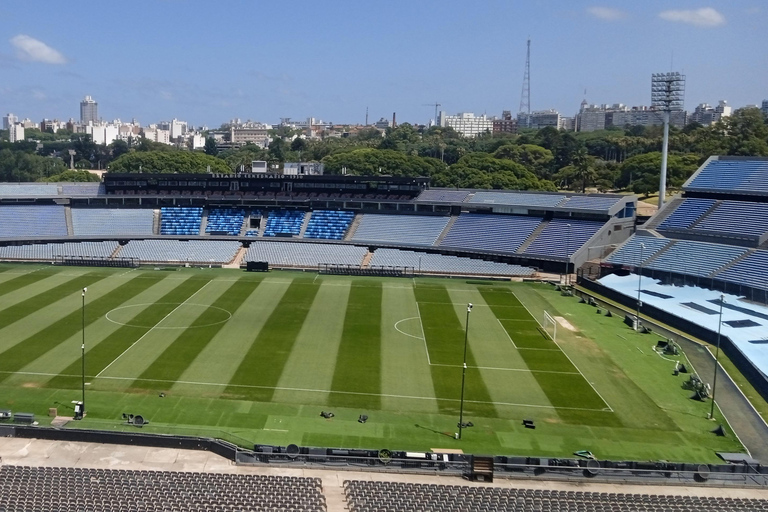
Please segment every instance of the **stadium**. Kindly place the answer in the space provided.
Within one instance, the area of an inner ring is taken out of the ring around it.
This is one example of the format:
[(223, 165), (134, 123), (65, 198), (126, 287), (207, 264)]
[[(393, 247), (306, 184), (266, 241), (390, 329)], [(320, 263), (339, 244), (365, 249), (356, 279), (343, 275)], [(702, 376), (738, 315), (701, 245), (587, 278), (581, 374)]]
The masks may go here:
[[(649, 219), (637, 217), (637, 197), (623, 195), (431, 189), (426, 178), (334, 176), (106, 174), (102, 183), (0, 183), (0, 434), (28, 443), (30, 439), (195, 449), (214, 453), (245, 467), (322, 468), (420, 475), (421, 480), (383, 482), (355, 472), (333, 491), (316, 477), (84, 468), (1, 466), (0, 490), (28, 496), (30, 507), (45, 499), (30, 491), (38, 484), (74, 510), (110, 508), (100, 494), (125, 499), (132, 484), (160, 496), (181, 488), (165, 509), (227, 509), (331, 510), (330, 493), (336, 492), (348, 510), (414, 510), (427, 499), (447, 510), (482, 502), (491, 511), (501, 503), (541, 510), (764, 510), (765, 500), (633, 492), (581, 492), (534, 486), (536, 479), (763, 486), (768, 458), (766, 333), (768, 320), (768, 159), (712, 156), (684, 184), (682, 193)], [(439, 474), (487, 482), (502, 476), (519, 478), (501, 486), (439, 484)], [(87, 487), (89, 497), (67, 497), (72, 484)]]

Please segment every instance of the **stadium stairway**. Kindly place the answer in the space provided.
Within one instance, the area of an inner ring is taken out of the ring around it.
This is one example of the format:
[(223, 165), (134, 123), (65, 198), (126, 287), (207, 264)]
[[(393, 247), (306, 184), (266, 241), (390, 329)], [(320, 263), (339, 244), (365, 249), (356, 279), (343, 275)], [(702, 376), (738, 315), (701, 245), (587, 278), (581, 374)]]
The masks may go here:
[(200, 228), (198, 235), (203, 236), (207, 235), (206, 234), (206, 230), (208, 219), (209, 210), (208, 208), (204, 208), (202, 214)]
[(304, 238), (308, 225), (312, 215), (312, 211), (308, 211), (307, 213), (306, 211), (299, 233), (298, 238)]
[(246, 209), (246, 215), (244, 215), (243, 220), (239, 234), (239, 236), (245, 236), (247, 231), (248, 231), (250, 223), (251, 214)]
[(683, 203), (684, 199), (678, 196), (674, 198), (663, 206), (661, 210), (656, 213), (653, 218), (643, 225), (643, 229), (655, 229), (675, 211), (679, 205)]
[(449, 221), (443, 230), (438, 237), (433, 245), (439, 246), (443, 240), (447, 235), (455, 223), (458, 219), (459, 215), (452, 215)]
[(355, 233), (362, 220), (363, 214), (356, 214), (356, 215), (349, 227), (345, 236), (343, 239), (345, 242), (351, 240)]
[(361, 269), (365, 269), (370, 268), (370, 264), (374, 253), (370, 251), (368, 251), (363, 258), (363, 259), (360, 266)]
[(222, 265), (222, 268), (230, 268), (239, 269), (245, 257), (247, 252), (246, 248), (241, 246), (238, 250), (233, 260), (229, 263)]
[(741, 256), (727, 263), (706, 276), (708, 278), (714, 278), (720, 273), (730, 268), (743, 260), (754, 253), (756, 249), (749, 250)]
[(110, 254), (109, 259), (115, 259), (119, 254), (123, 246), (118, 244), (114, 251)]
[(260, 226), (258, 230), (258, 237), (263, 237), (265, 232), (269, 214), (267, 210), (266, 209), (262, 215)]
[(641, 266), (645, 267), (658, 258), (658, 257), (666, 252), (678, 242), (673, 240), (655, 254), (641, 262)]
[(159, 235), (160, 231), (160, 210), (158, 209), (154, 209), (153, 212), (153, 234), (155, 235)]
[[(548, 220), (543, 220), (517, 249), (516, 253), (524, 253), (532, 243), (546, 227), (550, 221)], [(570, 246), (565, 247), (570, 249)]]
[(694, 229), (706, 219), (722, 204), (722, 200), (718, 200), (707, 210), (687, 229), (691, 230)]
[(65, 219), (67, 231), (67, 235), (69, 236), (73, 236), (74, 235), (74, 231), (71, 211), (71, 207), (65, 207)]

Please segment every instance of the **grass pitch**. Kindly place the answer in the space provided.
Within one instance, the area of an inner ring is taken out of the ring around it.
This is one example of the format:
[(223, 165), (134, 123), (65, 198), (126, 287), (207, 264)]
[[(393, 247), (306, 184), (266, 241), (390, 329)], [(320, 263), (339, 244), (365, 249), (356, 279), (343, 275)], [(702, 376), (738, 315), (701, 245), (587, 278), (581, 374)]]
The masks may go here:
[[(151, 422), (146, 431), (219, 436), (246, 446), (251, 443), (315, 446), (405, 449), (460, 448), (467, 452), (523, 455), (566, 456), (577, 450), (591, 450), (599, 458), (716, 461), (715, 451), (742, 451), (733, 433), (722, 439), (710, 433), (714, 425), (705, 419), (710, 405), (689, 400), (680, 377), (671, 376), (674, 362), (654, 352), (655, 336), (635, 334), (617, 319), (595, 314), (595, 309), (558, 294), (549, 285), (430, 279), (395, 279), (321, 276), (291, 272), (252, 274), (233, 270), (185, 269), (174, 271), (75, 268), (3, 264), (0, 268), (0, 407), (37, 414), (45, 424), (48, 407), (59, 407), (59, 415), (70, 415), (71, 401), (80, 398), (82, 322), (86, 324), (86, 419), (68, 426), (122, 430), (121, 413), (141, 414)], [(474, 423), (459, 442), (452, 438), (458, 419), (467, 303), (474, 303), (469, 325), (464, 419)], [(538, 325), (544, 311), (567, 319), (576, 329), (558, 328), (557, 344)], [(536, 420), (536, 431), (522, 428), (522, 418)], [(84, 320), (81, 299), (81, 288), (88, 287)], [(334, 419), (321, 419), (320, 410), (334, 411)], [(359, 413), (370, 416), (366, 424), (356, 422)]]

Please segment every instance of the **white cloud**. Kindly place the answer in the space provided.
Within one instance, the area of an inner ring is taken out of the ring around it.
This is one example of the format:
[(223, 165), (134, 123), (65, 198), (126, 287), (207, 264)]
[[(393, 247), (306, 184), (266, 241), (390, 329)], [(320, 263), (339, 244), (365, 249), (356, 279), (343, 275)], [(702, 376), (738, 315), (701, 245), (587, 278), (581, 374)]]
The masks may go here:
[(599, 19), (607, 21), (613, 21), (622, 19), (626, 17), (626, 13), (618, 9), (607, 7), (592, 6), (594, 7), (588, 7), (587, 12), (593, 16)]
[(701, 27), (715, 27), (723, 24), (727, 21), (722, 14), (713, 8), (708, 7), (692, 10), (672, 10), (662, 11), (659, 15), (660, 18), (668, 21), (685, 23)]
[(63, 64), (67, 62), (66, 58), (63, 54), (39, 40), (23, 34), (19, 34), (10, 39), (10, 43), (16, 48), (16, 55), (18, 59), (26, 61), (41, 62), (51, 64)]

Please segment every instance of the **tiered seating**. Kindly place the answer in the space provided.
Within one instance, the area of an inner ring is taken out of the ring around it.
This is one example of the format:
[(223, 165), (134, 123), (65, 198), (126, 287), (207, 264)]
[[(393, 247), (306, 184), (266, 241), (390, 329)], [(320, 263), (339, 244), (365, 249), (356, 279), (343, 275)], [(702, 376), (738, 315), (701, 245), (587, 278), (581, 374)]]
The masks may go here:
[(429, 484), (377, 481), (344, 481), (344, 490), (350, 512), (372, 512), (396, 510), (401, 511), (410, 510), (452, 512), (479, 511), (603, 511), (626, 512), (648, 511), (713, 512), (729, 511), (734, 512), (754, 512), (768, 510), (768, 500), (735, 498), (674, 495), (635, 494), (541, 489), (523, 489), (503, 487)]
[(235, 236), (239, 235), (241, 230), (245, 215), (245, 211), (240, 208), (211, 208), (208, 213), (205, 233), (218, 232), (224, 232), (228, 235)]
[(222, 264), (230, 262), (240, 248), (239, 242), (235, 241), (196, 240), (189, 241), (168, 240), (134, 240), (125, 245), (121, 250), (120, 256), (126, 258), (135, 258), (144, 262), (167, 262), (217, 264)]
[(693, 228), (694, 231), (726, 233), (728, 234), (754, 236), (759, 237), (768, 231), (768, 203), (756, 203), (741, 201), (724, 200), (715, 209)]
[(489, 251), (514, 253), (531, 234), (541, 222), (542, 218), (521, 216), (481, 214), (461, 214), (440, 244), (441, 246)]
[(421, 192), (415, 201), (422, 202), (463, 202), (471, 192), (469, 191), (463, 191), (448, 189), (428, 189)]
[(161, 235), (199, 235), (200, 228), (202, 220), (202, 213), (203, 209), (198, 207), (163, 207), (161, 210)]
[(296, 236), (300, 234), (302, 225), (305, 215), (305, 211), (287, 210), (274, 210), (269, 212), (267, 223), (263, 236), (268, 237), (273, 237), (279, 234), (288, 234)]
[(67, 196), (93, 196), (105, 194), (105, 188), (103, 184), (99, 183), (62, 183), (61, 186), (62, 195)]
[(0, 510), (11, 512), (54, 510), (61, 512), (100, 511), (169, 511), (173, 510), (195, 512), (218, 510), (238, 511), (257, 510), (311, 512), (323, 512), (327, 510), (320, 479), (316, 478), (261, 475), (108, 469), (9, 466), (0, 467)]
[(350, 211), (314, 210), (310, 218), (304, 238), (327, 239), (341, 240), (355, 217), (355, 213)]
[(538, 207), (554, 207), (559, 206), (569, 199), (564, 195), (550, 194), (511, 192), (477, 192), (469, 199), (468, 203), (479, 203), (507, 205)]
[(104, 242), (73, 242), (42, 244), (35, 244), (0, 247), (0, 259), (23, 260), (44, 260), (49, 261), (54, 259), (59, 256), (97, 258), (107, 258), (114, 252), (118, 245), (117, 241), (108, 241)]
[(275, 242), (267, 241), (253, 241), (245, 254), (245, 261), (266, 261), (272, 265), (283, 266), (317, 267), (321, 263), (352, 265), (360, 265), (367, 252), (366, 248), (347, 245), (340, 245), (312, 243)]
[(400, 267), (409, 267), (422, 272), (449, 273), (483, 275), (526, 276), (534, 275), (535, 270), (517, 265), (494, 262), (461, 257), (380, 248), (375, 251), (370, 263), (371, 267), (385, 266)]
[(687, 198), (659, 225), (659, 229), (686, 229), (691, 227), (694, 223), (700, 219), (702, 215), (716, 203), (716, 200), (712, 199)]
[(768, 289), (768, 251), (764, 250), (757, 250), (732, 266), (714, 276), (714, 278), (741, 284), (762, 289)]
[(559, 207), (571, 209), (601, 210), (603, 211), (608, 210), (620, 200), (620, 197), (582, 196), (572, 196), (565, 202), (558, 205)]
[(663, 253), (647, 265), (648, 268), (656, 269), (690, 275), (705, 277), (732, 261), (742, 256), (748, 251), (744, 248), (712, 243), (689, 241), (677, 241)]
[(651, 237), (643, 237), (633, 236), (607, 258), (606, 262), (615, 264), (635, 266), (639, 266), (667, 246), (671, 241), (667, 239)]
[(67, 236), (67, 230), (65, 214), (65, 207), (56, 205), (38, 205), (34, 206), (0, 206), (0, 238), (52, 237), (50, 236), (61, 237)]
[(26, 183), (4, 183), (0, 185), (0, 196), (12, 196), (32, 198), (42, 196), (56, 196), (58, 193), (58, 186), (54, 184)]
[(364, 214), (361, 221), (352, 238), (353, 241), (372, 242), (388, 242), (415, 245), (433, 245), (449, 221), (450, 217), (442, 216), (402, 215), (370, 214)]
[(154, 213), (152, 209), (128, 209), (106, 208), (71, 208), (73, 231), (75, 236), (117, 235), (121, 236), (142, 235), (153, 235), (153, 229)]
[(723, 191), (728, 192), (740, 192), (752, 194), (761, 192), (768, 193), (768, 181), (766, 177), (768, 173), (768, 159), (757, 159), (743, 160), (738, 159), (734, 160), (713, 160), (696, 174), (692, 178), (684, 187), (685, 190)]
[(549, 256), (569, 257), (578, 250), (606, 224), (602, 222), (554, 218), (545, 227), (524, 251), (525, 254), (533, 254)]

